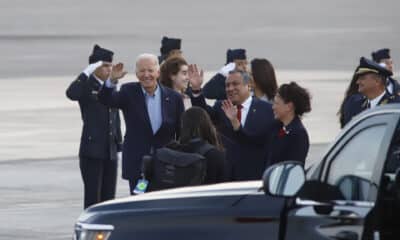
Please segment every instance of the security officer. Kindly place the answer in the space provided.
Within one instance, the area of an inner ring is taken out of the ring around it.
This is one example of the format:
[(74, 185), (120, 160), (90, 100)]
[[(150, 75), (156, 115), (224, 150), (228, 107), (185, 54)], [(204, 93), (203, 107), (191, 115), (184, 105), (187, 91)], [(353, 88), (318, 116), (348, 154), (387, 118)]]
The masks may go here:
[(226, 65), (221, 68), (216, 75), (215, 75), (203, 86), (202, 93), (205, 98), (211, 99), (222, 100), (226, 99), (225, 85), (225, 81), (229, 73), (235, 69), (239, 71), (246, 72), (247, 70), (247, 58), (245, 49), (227, 49), (227, 60)]
[(386, 79), (393, 74), (392, 72), (373, 61), (362, 57), (355, 73), (356, 80), (358, 85), (358, 92), (362, 94), (363, 96), (359, 98), (354, 98), (349, 104), (347, 109), (344, 113), (344, 122), (345, 124), (351, 120), (354, 116), (365, 110), (373, 108), (377, 106), (382, 105), (389, 103), (396, 103), (400, 102), (400, 97), (396, 94), (391, 94), (387, 91), (386, 86)]
[(182, 55), (181, 46), (181, 39), (177, 38), (169, 38), (165, 36), (162, 38), (160, 51), (161, 55), (158, 57), (159, 61), (160, 64), (169, 57), (173, 55), (177, 55), (180, 56)]
[[(373, 60), (393, 73), (394, 73), (393, 61), (390, 55), (390, 49), (386, 48), (383, 48), (371, 53), (372, 58)], [(395, 94), (400, 95), (400, 85), (398, 81), (389, 76), (388, 78), (387, 76), (387, 89), (390, 94)]]
[(117, 169), (117, 152), (121, 151), (121, 147), (122, 139), (120, 125), (120, 119), (118, 110), (107, 107), (99, 102), (97, 96), (105, 80), (109, 79), (111, 73), (112, 67), (113, 52), (95, 45), (92, 53), (89, 58), (89, 65), (67, 89), (66, 94), (68, 98), (79, 103), (83, 124), (79, 154), (80, 162), (80, 168), (84, 186), (84, 209), (92, 205), (115, 197)]

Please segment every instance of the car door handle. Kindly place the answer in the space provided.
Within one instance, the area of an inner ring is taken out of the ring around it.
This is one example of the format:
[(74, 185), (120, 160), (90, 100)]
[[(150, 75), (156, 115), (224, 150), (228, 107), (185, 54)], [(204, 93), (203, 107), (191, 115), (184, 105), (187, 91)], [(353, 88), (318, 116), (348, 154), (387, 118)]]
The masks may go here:
[(330, 236), (334, 239), (339, 240), (358, 240), (359, 238), (358, 234), (356, 232), (350, 231), (342, 231), (333, 236)]

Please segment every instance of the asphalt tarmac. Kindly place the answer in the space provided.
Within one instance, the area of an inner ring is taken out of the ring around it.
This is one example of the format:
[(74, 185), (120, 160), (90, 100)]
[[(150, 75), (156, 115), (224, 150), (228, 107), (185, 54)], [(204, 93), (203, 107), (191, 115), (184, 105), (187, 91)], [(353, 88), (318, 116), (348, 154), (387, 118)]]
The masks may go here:
[[(144, 52), (158, 53), (162, 35), (183, 38), (182, 47), (184, 54), (191, 63), (197, 63), (207, 71), (206, 80), (225, 63), (226, 48), (246, 48), (249, 60), (255, 57), (268, 58), (274, 65), (279, 83), (294, 81), (309, 89), (313, 97), (313, 111), (303, 118), (312, 142), (307, 165), (318, 161), (328, 145), (340, 131), (336, 113), (350, 78), (360, 56), (368, 56), (372, 50), (384, 47), (391, 48), (395, 67), (400, 61), (399, 1), (393, 0), (382, 2), (370, 0), (304, 1), (218, 1), (206, 0), (195, 2), (172, 1), (101, 0), (80, 1), (42, 0), (32, 1), (17, 0), (13, 1), (0, 1), (0, 164), (0, 239), (71, 239), (73, 225), (82, 210), (82, 187), (77, 158), (81, 123), (78, 105), (66, 99), (65, 89), (87, 64), (88, 56), (95, 43), (115, 51), (115, 60), (124, 62), (130, 74), (123, 82), (133, 81), (134, 63), (137, 55)], [(128, 184), (119, 178), (117, 197), (128, 196)]]

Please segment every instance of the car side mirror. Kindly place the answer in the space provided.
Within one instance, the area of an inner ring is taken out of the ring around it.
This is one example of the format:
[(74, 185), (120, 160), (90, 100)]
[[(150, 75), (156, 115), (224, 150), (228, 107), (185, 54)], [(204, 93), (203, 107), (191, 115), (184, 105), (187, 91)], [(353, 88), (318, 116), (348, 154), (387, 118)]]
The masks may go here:
[(287, 161), (289, 162), (284, 162), (273, 165), (266, 169), (263, 175), (263, 188), (265, 193), (273, 196), (282, 197), (292, 197), (296, 195), (301, 188), (305, 182), (305, 173), (302, 164), (294, 161)]

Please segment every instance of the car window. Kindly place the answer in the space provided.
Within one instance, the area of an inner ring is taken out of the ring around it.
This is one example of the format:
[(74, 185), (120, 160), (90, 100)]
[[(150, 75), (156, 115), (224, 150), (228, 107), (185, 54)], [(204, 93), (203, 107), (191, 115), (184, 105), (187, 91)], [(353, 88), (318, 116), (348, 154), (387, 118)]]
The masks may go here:
[(367, 200), (370, 195), (376, 195), (377, 187), (377, 183), (373, 183), (372, 176), (374, 173), (375, 166), (378, 161), (385, 161), (385, 156), (379, 156), (380, 144), (385, 136), (386, 124), (380, 124), (367, 127), (356, 133), (342, 148), (331, 161), (330, 169), (328, 175), (328, 183), (332, 185), (337, 186), (347, 200), (358, 200), (360, 201)]

